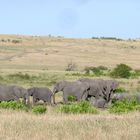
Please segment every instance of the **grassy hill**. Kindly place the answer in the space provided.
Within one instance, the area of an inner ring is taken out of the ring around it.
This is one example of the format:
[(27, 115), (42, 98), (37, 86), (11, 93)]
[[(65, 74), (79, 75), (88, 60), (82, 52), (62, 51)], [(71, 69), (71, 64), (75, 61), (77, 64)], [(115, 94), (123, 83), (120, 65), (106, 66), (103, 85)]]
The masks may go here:
[(0, 35), (0, 63), (1, 69), (36, 69), (40, 70), (44, 69), (53, 70), (65, 70), (68, 63), (71, 61), (77, 65), (79, 70), (83, 69), (87, 66), (97, 66), (101, 65), (109, 67), (114, 67), (116, 64), (123, 63), (127, 64), (136, 69), (140, 69), (140, 40), (122, 40), (96, 39), (68, 39), (60, 37), (29, 36), (11, 35)]

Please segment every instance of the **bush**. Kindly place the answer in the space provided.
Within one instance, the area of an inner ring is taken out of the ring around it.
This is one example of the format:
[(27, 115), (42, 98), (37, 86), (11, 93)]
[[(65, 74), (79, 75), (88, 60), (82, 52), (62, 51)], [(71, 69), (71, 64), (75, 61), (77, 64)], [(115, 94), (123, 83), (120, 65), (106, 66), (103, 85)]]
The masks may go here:
[(95, 76), (99, 76), (103, 75), (103, 72), (106, 68), (102, 66), (98, 66), (100, 67), (86, 67), (84, 70), (86, 75), (89, 75), (91, 71)]
[(76, 62), (75, 64), (73, 61), (71, 61), (67, 64), (66, 71), (75, 71), (77, 68)]
[(76, 102), (76, 97), (74, 96), (68, 96), (68, 101), (74, 102), (75, 100)]
[(113, 69), (113, 70), (110, 74), (111, 77), (116, 78), (129, 78), (131, 75), (130, 71), (132, 70), (131, 67), (130, 67), (125, 64), (120, 64), (116, 66), (117, 67)]
[(123, 88), (121, 87), (114, 90), (116, 91), (113, 92), (118, 93), (122, 93), (127, 91)]
[(38, 106), (34, 106), (32, 109), (32, 113), (33, 112), (36, 114), (42, 114), (46, 112), (47, 110), (47, 108), (46, 107), (41, 105), (36, 105)]
[(69, 105), (64, 105), (59, 108), (59, 112), (66, 113), (81, 114), (89, 113), (92, 114), (97, 114), (98, 112), (96, 108), (92, 107), (90, 103), (86, 101), (84, 101), (82, 102)]
[(14, 101), (6, 102), (7, 101), (2, 101), (0, 104), (0, 108), (8, 109), (19, 110), (26, 110), (27, 112), (28, 109), (26, 105), (25, 104)]
[(135, 98), (131, 100), (130, 101), (126, 99), (122, 101), (118, 101), (113, 104), (109, 109), (109, 112), (112, 113), (127, 113), (134, 110), (139, 110), (140, 112), (140, 105), (136, 100)]

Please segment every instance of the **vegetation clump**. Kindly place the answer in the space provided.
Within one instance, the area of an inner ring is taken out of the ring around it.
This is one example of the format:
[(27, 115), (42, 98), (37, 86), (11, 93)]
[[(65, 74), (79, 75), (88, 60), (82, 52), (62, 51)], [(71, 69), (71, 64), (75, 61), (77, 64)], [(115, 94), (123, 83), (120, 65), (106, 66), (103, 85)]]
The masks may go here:
[(20, 102), (13, 101), (5, 102), (7, 101), (2, 101), (0, 104), (0, 108), (7, 109), (20, 110), (26, 110), (27, 112), (28, 108), (25, 104), (24, 104)]
[(118, 65), (114, 68), (110, 74), (111, 77), (116, 78), (130, 78), (131, 74), (131, 72), (132, 68), (125, 64), (120, 64)]
[(90, 103), (86, 101), (81, 101), (83, 102), (68, 105), (64, 105), (59, 108), (59, 112), (63, 113), (78, 114), (83, 114), (87, 113), (92, 114), (97, 114), (98, 112), (98, 110), (92, 106), (91, 105)]
[(41, 105), (37, 105), (32, 108), (32, 112), (36, 114), (44, 114), (47, 110), (47, 108), (45, 106)]
[(124, 99), (123, 101), (118, 101), (114, 102), (110, 108), (109, 107), (109, 112), (112, 113), (127, 113), (131, 111), (137, 110), (140, 111), (140, 105), (136, 99), (134, 98), (131, 100)]

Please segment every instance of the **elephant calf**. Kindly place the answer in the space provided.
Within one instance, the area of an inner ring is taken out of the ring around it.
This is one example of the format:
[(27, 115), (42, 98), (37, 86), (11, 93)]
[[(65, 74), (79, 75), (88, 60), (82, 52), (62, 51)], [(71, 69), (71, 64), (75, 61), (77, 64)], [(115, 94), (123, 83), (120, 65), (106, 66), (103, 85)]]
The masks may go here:
[(129, 101), (135, 98), (140, 104), (140, 94), (136, 94), (132, 95), (128, 93), (117, 93), (113, 95), (112, 100), (113, 101), (120, 101), (125, 100), (125, 99)]
[(92, 102), (93, 106), (97, 107), (98, 108), (106, 108), (108, 105), (107, 101), (105, 99), (101, 98), (97, 99), (96, 99)]
[(45, 102), (46, 104), (46, 102), (50, 104), (51, 104), (51, 99), (53, 94), (51, 90), (49, 88), (45, 87), (35, 87), (28, 89), (29, 96), (33, 96), (33, 103), (34, 105), (37, 101), (41, 100)]

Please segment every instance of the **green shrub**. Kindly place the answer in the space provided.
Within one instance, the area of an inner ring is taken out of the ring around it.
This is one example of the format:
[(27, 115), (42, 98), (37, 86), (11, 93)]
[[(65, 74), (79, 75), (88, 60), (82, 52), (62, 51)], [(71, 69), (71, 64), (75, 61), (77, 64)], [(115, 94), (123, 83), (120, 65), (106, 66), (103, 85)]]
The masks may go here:
[(125, 64), (120, 64), (116, 66), (110, 74), (111, 77), (116, 78), (129, 78), (131, 76), (131, 72), (130, 71), (132, 70), (131, 67), (130, 67)]
[(82, 102), (69, 105), (64, 105), (59, 108), (59, 112), (66, 113), (81, 114), (89, 113), (92, 114), (97, 114), (98, 112), (96, 108), (92, 107), (90, 103), (85, 101)]
[(115, 88), (115, 93), (122, 93), (127, 91), (123, 88), (121, 87), (120, 87), (116, 89)]
[(27, 112), (28, 109), (26, 105), (22, 103), (14, 101), (8, 101), (10, 102), (2, 101), (0, 104), (0, 108), (8, 109), (19, 110), (26, 110)]
[(140, 105), (136, 100), (135, 98), (131, 100), (130, 101), (126, 99), (122, 101), (118, 101), (113, 104), (109, 109), (109, 112), (112, 113), (127, 113), (134, 110), (139, 110), (140, 112)]
[(74, 102), (75, 100), (76, 102), (76, 97), (74, 96), (68, 96), (68, 101)]
[(47, 108), (45, 106), (41, 105), (37, 105), (32, 108), (32, 112), (36, 114), (42, 114), (46, 112), (47, 110)]
[(86, 75), (88, 75), (92, 72), (95, 76), (99, 76), (103, 75), (103, 71), (102, 68), (98, 67), (86, 67), (84, 70)]

